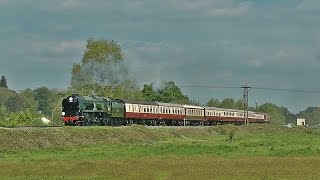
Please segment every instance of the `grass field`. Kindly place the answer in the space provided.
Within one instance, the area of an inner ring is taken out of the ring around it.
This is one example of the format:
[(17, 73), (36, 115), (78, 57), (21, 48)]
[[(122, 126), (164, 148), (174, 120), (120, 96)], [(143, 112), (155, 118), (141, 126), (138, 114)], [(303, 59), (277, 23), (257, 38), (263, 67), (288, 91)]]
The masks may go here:
[(205, 128), (186, 128), (172, 129), (168, 128), (152, 129), (136, 126), (127, 128), (93, 127), (86, 128), (76, 127), (32, 129), (0, 129), (0, 175), (1, 179), (5, 178), (22, 179), (28, 178), (33, 179), (318, 179), (320, 175), (318, 164), (320, 164), (320, 131), (303, 128), (295, 128), (291, 129), (267, 125), (232, 126), (228, 125)]

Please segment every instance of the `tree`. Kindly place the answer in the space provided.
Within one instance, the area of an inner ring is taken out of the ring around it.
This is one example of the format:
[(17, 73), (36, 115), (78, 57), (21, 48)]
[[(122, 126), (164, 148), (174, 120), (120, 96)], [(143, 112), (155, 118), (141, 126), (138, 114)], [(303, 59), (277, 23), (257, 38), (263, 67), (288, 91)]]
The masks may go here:
[(223, 100), (220, 105), (221, 108), (234, 109), (236, 109), (236, 104), (234, 99), (230, 98), (227, 98), (223, 99)]
[(286, 124), (291, 123), (296, 124), (296, 122), (297, 116), (289, 111), (286, 107), (281, 107), (282, 114), (285, 116), (285, 120)]
[(82, 59), (82, 64), (87, 64), (91, 62), (96, 63), (110, 63), (114, 62), (121, 61), (123, 60), (123, 56), (120, 45), (116, 42), (112, 40), (111, 41), (103, 39), (98, 39), (96, 40), (92, 38), (91, 38), (87, 40), (86, 50), (84, 55)]
[(266, 103), (262, 105), (256, 109), (261, 112), (263, 112), (269, 114), (271, 119), (270, 120), (271, 123), (283, 125), (285, 124), (285, 117), (282, 112), (281, 108), (275, 105), (275, 104), (270, 103)]
[(190, 102), (188, 96), (184, 95), (179, 87), (177, 87), (173, 81), (168, 81), (170, 82), (164, 82), (164, 86), (158, 90), (159, 96), (158, 100), (159, 102), (172, 103), (185, 104), (189, 104)]
[(7, 109), (8, 112), (16, 112), (21, 111), (25, 109), (25, 103), (23, 99), (18, 95), (10, 97), (9, 97), (5, 103), (5, 105)]
[(78, 89), (87, 85), (88, 84), (96, 84), (115, 85), (127, 80), (128, 71), (127, 70), (123, 63), (123, 54), (121, 48), (119, 44), (112, 40), (98, 39), (97, 40), (90, 38), (87, 42), (86, 49), (80, 64), (73, 64), (71, 83), (71, 88)]
[(156, 102), (154, 101), (168, 103), (188, 104), (192, 103), (191, 102), (188, 96), (184, 95), (179, 87), (177, 87), (173, 81), (168, 81), (170, 82), (164, 82), (162, 87), (156, 90), (154, 89), (153, 84), (145, 84), (143, 89), (141, 91), (144, 97), (144, 100), (149, 101)]
[(43, 87), (38, 88), (34, 90), (33, 89), (33, 94), (34, 98), (38, 103), (38, 111), (42, 111), (40, 112), (46, 115), (51, 115), (52, 105), (53, 107), (52, 101), (53, 103), (52, 97), (53, 95), (51, 91), (47, 88), (43, 86)]
[(306, 124), (311, 125), (316, 125), (320, 124), (320, 107), (309, 107), (304, 111), (300, 112), (297, 116), (297, 118), (302, 118), (306, 119)]
[(30, 89), (28, 88), (26, 89), (19, 94), (21, 98), (22, 98), (25, 103), (25, 109), (29, 109), (30, 113), (34, 116), (38, 115), (38, 103), (35, 99), (33, 95), (33, 91)]
[(244, 103), (243, 99), (240, 99), (236, 102), (235, 107), (236, 105), (236, 109), (241, 110), (245, 109), (244, 108)]
[(211, 107), (220, 107), (220, 103), (218, 99), (213, 98), (211, 99), (207, 102), (206, 106)]
[(0, 81), (0, 87), (7, 88), (8, 88), (7, 83), (5, 76), (2, 76), (1, 80)]
[(154, 91), (153, 85), (152, 83), (150, 84), (144, 84), (144, 86), (142, 90), (142, 93), (144, 97), (144, 100), (149, 101), (153, 101), (151, 102), (158, 101), (159, 99), (159, 95), (158, 93)]

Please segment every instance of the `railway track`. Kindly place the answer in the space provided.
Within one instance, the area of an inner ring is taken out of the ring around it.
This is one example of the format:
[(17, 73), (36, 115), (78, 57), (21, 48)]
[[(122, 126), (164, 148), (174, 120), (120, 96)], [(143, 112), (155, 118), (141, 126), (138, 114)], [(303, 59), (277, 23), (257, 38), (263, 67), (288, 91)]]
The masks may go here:
[[(94, 127), (105, 127), (122, 128), (127, 128), (132, 126), (69, 126), (59, 125), (55, 125), (53, 126), (25, 126), (7, 127), (0, 127), (0, 129), (3, 128), (8, 128), (12, 129), (14, 128), (18, 129), (37, 128), (53, 128), (70, 127), (81, 127), (85, 128)], [(211, 126), (142, 126), (144, 127), (152, 129), (165, 128), (172, 129), (170, 128), (175, 129), (184, 128), (204, 128), (213, 127)]]

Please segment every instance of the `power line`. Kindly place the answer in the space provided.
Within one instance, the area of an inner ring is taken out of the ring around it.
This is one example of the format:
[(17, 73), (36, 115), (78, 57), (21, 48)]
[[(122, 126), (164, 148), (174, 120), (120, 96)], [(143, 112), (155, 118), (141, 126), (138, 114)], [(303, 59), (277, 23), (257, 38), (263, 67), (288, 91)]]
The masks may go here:
[(238, 86), (240, 87), (232, 86), (210, 86), (194, 85), (184, 85), (182, 86), (178, 86), (178, 87), (193, 88), (201, 88), (216, 89), (239, 89), (242, 87)]
[(273, 91), (278, 91), (289, 92), (304, 93), (320, 93), (320, 90), (313, 90), (297, 89), (288, 89), (274, 88), (258, 87), (252, 87), (252, 89), (262, 90)]
[[(320, 93), (320, 90), (315, 90), (297, 89), (293, 89), (281, 88), (277, 88), (259, 87), (251, 87), (249, 88), (257, 90), (274, 91), (286, 92), (299, 93)], [(199, 88), (216, 89), (240, 89), (244, 87), (236, 86), (212, 86), (194, 85), (183, 85), (178, 87), (187, 88)]]

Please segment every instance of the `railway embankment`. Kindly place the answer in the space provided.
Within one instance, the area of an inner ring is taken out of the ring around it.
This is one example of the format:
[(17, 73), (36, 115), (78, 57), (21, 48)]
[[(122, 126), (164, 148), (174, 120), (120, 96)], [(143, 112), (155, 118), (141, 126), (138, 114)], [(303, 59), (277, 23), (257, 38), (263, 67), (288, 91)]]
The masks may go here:
[(24, 128), (0, 128), (0, 151), (26, 149), (34, 149), (56, 147), (64, 147), (81, 146), (101, 144), (121, 144), (152, 143), (172, 138), (208, 138), (211, 136), (218, 136), (225, 137), (226, 141), (232, 141), (240, 137), (261, 136), (271, 134), (275, 135), (279, 134), (283, 135), (288, 134), (288, 136), (295, 134), (312, 134), (319, 133), (319, 131), (305, 128), (293, 128), (291, 129), (283, 127), (275, 126), (269, 124), (253, 125), (255, 124), (247, 126), (235, 126), (231, 125), (208, 127), (198, 127), (154, 128), (150, 128), (142, 126), (120, 127), (68, 127)]

